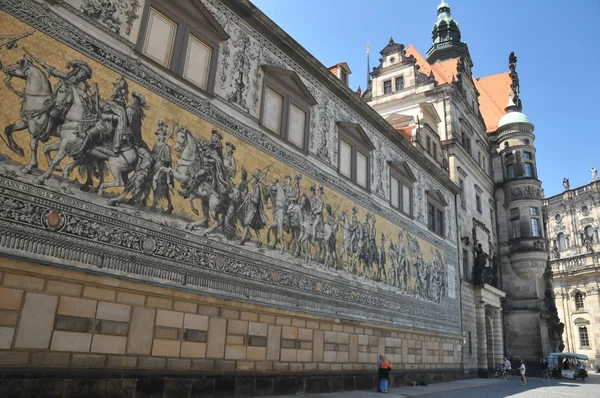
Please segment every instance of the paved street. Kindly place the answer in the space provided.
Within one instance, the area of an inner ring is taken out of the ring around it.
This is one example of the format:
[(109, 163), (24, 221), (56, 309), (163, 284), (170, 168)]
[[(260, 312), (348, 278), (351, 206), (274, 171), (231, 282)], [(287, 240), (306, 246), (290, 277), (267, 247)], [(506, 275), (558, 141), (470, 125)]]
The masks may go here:
[[(390, 389), (386, 396), (398, 398), (405, 397), (448, 398), (474, 398), (478, 397), (495, 398), (511, 397), (520, 398), (551, 398), (566, 397), (597, 398), (600, 394), (600, 375), (591, 372), (587, 382), (562, 380), (553, 380), (549, 382), (544, 382), (539, 378), (529, 378), (527, 386), (522, 386), (520, 378), (517, 376), (508, 381), (491, 379), (470, 379), (453, 382), (433, 384), (425, 387), (406, 387)], [(354, 392), (343, 392), (327, 394), (309, 394), (301, 396), (316, 398), (373, 398), (384, 395), (373, 391), (356, 391)], [(291, 395), (284, 398), (291, 398)]]

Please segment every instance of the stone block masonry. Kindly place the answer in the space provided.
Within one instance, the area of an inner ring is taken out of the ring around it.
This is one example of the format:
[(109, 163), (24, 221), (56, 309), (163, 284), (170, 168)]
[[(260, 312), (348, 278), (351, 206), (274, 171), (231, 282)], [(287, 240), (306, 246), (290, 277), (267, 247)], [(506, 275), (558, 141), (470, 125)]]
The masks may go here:
[[(85, 369), (96, 371), (88, 384), (91, 389), (122, 388), (122, 393), (152, 391), (164, 398), (181, 388), (197, 391), (223, 391), (222, 377), (230, 378), (234, 391), (242, 391), (250, 385), (263, 395), (295, 392), (323, 392), (374, 387), (377, 354), (387, 354), (404, 376), (396, 376), (396, 384), (413, 373), (431, 381), (454, 379), (460, 376), (460, 336), (449, 335), (443, 338), (431, 333), (423, 333), (366, 323), (353, 322), (221, 299), (138, 283), (123, 281), (15, 260), (3, 259), (0, 268), (0, 392), (14, 392), (17, 388), (35, 392), (41, 382), (59, 390), (74, 382), (70, 377), (86, 377)], [(155, 383), (135, 381), (146, 377), (149, 369), (156, 375)], [(2, 376), (30, 375), (38, 380), (21, 377), (9, 382)], [(188, 380), (175, 382), (167, 377), (173, 372)], [(195, 381), (200, 370), (205, 379)], [(14, 280), (21, 280), (20, 287), (14, 287)], [(116, 374), (122, 380), (113, 383)]]

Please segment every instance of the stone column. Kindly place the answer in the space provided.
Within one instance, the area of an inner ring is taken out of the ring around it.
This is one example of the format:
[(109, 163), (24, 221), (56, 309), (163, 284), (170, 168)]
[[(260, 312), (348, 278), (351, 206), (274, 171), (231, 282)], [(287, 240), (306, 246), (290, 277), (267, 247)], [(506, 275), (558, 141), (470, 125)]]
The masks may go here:
[(477, 366), (478, 370), (488, 370), (487, 351), (487, 345), (486, 322), (486, 317), (484, 304), (481, 301), (476, 304), (476, 325), (477, 357)]
[(503, 363), (504, 355), (503, 346), (504, 336), (503, 338), (502, 317), (502, 312), (501, 308), (494, 307), (493, 320), (494, 347), (494, 360), (495, 364), (499, 363)]

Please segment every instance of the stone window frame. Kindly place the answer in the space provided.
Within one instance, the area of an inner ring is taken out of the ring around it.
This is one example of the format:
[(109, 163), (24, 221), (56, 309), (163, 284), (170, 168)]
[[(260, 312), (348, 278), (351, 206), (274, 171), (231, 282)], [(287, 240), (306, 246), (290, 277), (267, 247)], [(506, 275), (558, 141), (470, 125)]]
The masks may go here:
[[(523, 151), (521, 157), (524, 166), (523, 171), (524, 175), (523, 176), (527, 178), (537, 178), (537, 175), (535, 166), (534, 153), (531, 151)], [(531, 174), (529, 177), (526, 173), (526, 165), (530, 165), (531, 169)]]
[[(414, 217), (414, 185), (416, 182), (416, 178), (406, 161), (397, 161), (393, 162), (389, 162), (390, 174), (390, 178), (389, 182), (390, 186), (389, 193), (390, 191), (390, 205), (405, 215), (412, 218)], [(398, 179), (398, 207), (393, 206), (391, 198), (391, 191), (392, 178)], [(403, 186), (406, 186), (409, 190), (410, 198), (409, 211), (408, 213), (404, 211), (404, 193)]]
[[(427, 200), (427, 226), (429, 230), (442, 237), (445, 237), (445, 211), (448, 204), (439, 190), (426, 190)], [(431, 218), (431, 210), (433, 210), (433, 218)]]
[(560, 251), (564, 251), (568, 249), (567, 242), (567, 238), (565, 234), (566, 233), (560, 232), (556, 235), (556, 243), (559, 250)]
[[(340, 177), (371, 193), (371, 171), (372, 153), (376, 148), (360, 124), (354, 123), (337, 121), (336, 125), (338, 128), (338, 165), (337, 170)], [(341, 159), (341, 151), (340, 149), (342, 140), (351, 146), (351, 177), (345, 175), (340, 171)], [(357, 182), (357, 151), (367, 158), (367, 176), (366, 187), (364, 187)]]
[[(394, 82), (395, 91), (399, 91), (404, 89), (405, 87), (405, 83), (403, 74), (399, 76), (395, 77)], [(401, 83), (400, 86), (402, 87), (398, 88), (400, 82)]]
[[(263, 82), (261, 96), (261, 101), (259, 122), (262, 128), (271, 135), (283, 141), (308, 155), (310, 125), (311, 109), (317, 102), (298, 76), (295, 71), (280, 68), (268, 65), (262, 65), (263, 75)], [(280, 125), (280, 134), (272, 130), (264, 124), (265, 101), (267, 88), (269, 89), (282, 97), (282, 105)], [(288, 136), (290, 109), (292, 105), (305, 113), (304, 134), (302, 147), (297, 146), (296, 144), (289, 140)]]
[(585, 296), (582, 292), (578, 291), (576, 291), (573, 295), (573, 300), (575, 308), (575, 311), (584, 311), (585, 309)]
[[(229, 40), (229, 36), (204, 6), (199, 2), (191, 0), (174, 0), (169, 2), (169, 7), (164, 1), (156, 0), (147, 0), (144, 6), (138, 37), (135, 48), (137, 54), (160, 68), (173, 74), (195, 88), (211, 95), (213, 95), (221, 41)], [(177, 25), (176, 31), (168, 67), (161, 64), (143, 53), (143, 45), (148, 32), (148, 22), (151, 8)], [(201, 87), (196, 83), (184, 77), (185, 59), (186, 51), (191, 35), (211, 49), (211, 59), (205, 88)], [(198, 14), (204, 17), (207, 21), (202, 21), (190, 11), (190, 7)]]
[[(392, 81), (390, 78), (389, 80), (385, 80), (383, 83), (383, 93), (384, 95), (391, 94), (392, 92)], [(386, 92), (387, 85), (389, 82), (389, 91)]]
[[(516, 172), (515, 168), (516, 162), (516, 156), (514, 152), (515, 151), (511, 152), (510, 152), (503, 155), (504, 171), (507, 180), (512, 180), (516, 178)], [(512, 172), (512, 176), (510, 171), (509, 170), (513, 171)], [(511, 159), (508, 158), (510, 157)]]
[[(530, 228), (531, 236), (537, 238), (543, 238), (543, 229), (541, 217), (541, 212), (539, 208), (534, 206), (530, 206), (529, 208)], [(534, 235), (534, 229), (536, 229), (537, 227), (537, 235)], [(534, 227), (534, 222), (535, 220), (536, 228), (534, 228)], [(535, 209), (535, 214), (531, 211)]]
[(475, 194), (476, 208), (479, 213), (482, 214), (482, 208), (481, 197), (483, 193), (483, 190), (476, 184), (474, 184), (475, 192)]
[(587, 331), (587, 326), (579, 326), (578, 329), (580, 348), (590, 348), (590, 343), (588, 329)]
[(511, 231), (512, 239), (517, 239), (521, 238), (520, 217), (520, 213), (518, 208), (513, 208), (509, 210), (509, 219), (511, 227)]

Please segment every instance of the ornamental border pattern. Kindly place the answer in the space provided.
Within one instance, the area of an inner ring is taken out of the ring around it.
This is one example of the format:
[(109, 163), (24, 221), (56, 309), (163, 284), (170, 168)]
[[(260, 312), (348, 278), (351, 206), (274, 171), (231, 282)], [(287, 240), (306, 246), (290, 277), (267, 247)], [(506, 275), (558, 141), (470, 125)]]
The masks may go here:
[[(0, 188), (0, 252), (29, 260), (33, 258), (58, 265), (57, 260), (72, 264), (78, 269), (86, 269), (184, 289), (203, 294), (213, 294), (266, 304), (276, 302), (283, 308), (306, 310), (332, 316), (343, 316), (357, 320), (367, 320), (400, 326), (418, 327), (431, 330), (457, 332), (458, 316), (453, 316), (442, 307), (406, 297), (400, 299), (393, 293), (374, 292), (357, 283), (341, 283), (326, 275), (312, 276), (306, 274), (304, 269), (287, 265), (283, 262), (257, 254), (232, 251), (229, 245), (192, 235), (199, 243), (181, 237), (172, 238), (177, 229), (162, 226), (163, 231), (151, 231), (141, 227), (127, 227), (127, 223), (121, 219), (107, 217), (102, 207), (60, 195), (15, 181), (0, 178), (0, 186), (9, 188)], [(51, 227), (47, 221), (51, 213), (61, 220)], [(404, 322), (398, 322), (398, 313), (405, 314)], [(113, 216), (124, 215), (115, 211)]]

